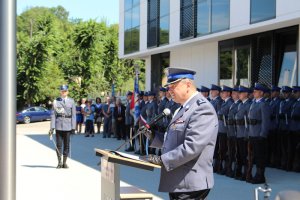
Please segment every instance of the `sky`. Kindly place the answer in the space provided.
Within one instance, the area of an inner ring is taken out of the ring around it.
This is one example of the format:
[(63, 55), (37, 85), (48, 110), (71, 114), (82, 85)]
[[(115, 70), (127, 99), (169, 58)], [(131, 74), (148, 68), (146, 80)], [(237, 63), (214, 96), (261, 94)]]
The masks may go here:
[(85, 21), (91, 19), (98, 20), (96, 21), (101, 21), (101, 19), (105, 18), (108, 24), (113, 24), (119, 22), (119, 0), (17, 0), (17, 14), (19, 15), (26, 10), (31, 7), (39, 6), (42, 7), (55, 7), (60, 5), (64, 7), (69, 13), (69, 18), (79, 18)]

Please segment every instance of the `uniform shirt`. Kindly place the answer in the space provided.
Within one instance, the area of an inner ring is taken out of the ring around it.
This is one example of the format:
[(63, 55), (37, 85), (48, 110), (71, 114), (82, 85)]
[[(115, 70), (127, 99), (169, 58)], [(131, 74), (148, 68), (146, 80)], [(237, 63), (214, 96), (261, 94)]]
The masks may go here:
[(219, 124), (219, 133), (226, 133), (227, 135), (228, 129), (226, 122), (227, 118), (228, 120), (228, 115), (230, 106), (234, 103), (233, 102), (232, 98), (227, 98), (222, 104), (220, 108), (217, 113), (218, 114)]
[(210, 102), (213, 106), (217, 114), (220, 109), (223, 102), (223, 101), (220, 96), (218, 96), (212, 99), (211, 100)]
[(247, 118), (249, 110), (252, 103), (252, 100), (250, 99), (246, 99), (238, 105), (237, 113), (236, 113), (235, 117), (237, 134), (236, 137), (239, 138), (247, 138), (248, 136), (249, 126), (247, 121), (248, 117)]
[(271, 102), (270, 100), (269, 106), (270, 104), (271, 115), (271, 119), (270, 130), (274, 130), (278, 129), (279, 125), (279, 110), (281, 99), (277, 97), (275, 98), (273, 98)]
[(287, 98), (289, 99), (282, 100), (279, 107), (279, 129), (284, 131), (288, 131), (290, 129), (291, 117), (290, 119), (293, 103), (294, 105), (295, 100), (291, 98)]
[(53, 111), (51, 114), (51, 128), (61, 131), (71, 131), (71, 130), (76, 128), (76, 108), (74, 100), (68, 97), (64, 99), (62, 98), (57, 98), (53, 103)]
[(227, 125), (228, 129), (227, 136), (230, 137), (235, 137), (236, 135), (236, 129), (234, 123), (236, 112), (237, 114), (238, 107), (241, 102), (240, 100), (237, 100), (232, 104), (231, 105), (228, 112), (228, 121)]
[[(267, 137), (269, 131), (270, 123), (270, 108), (268, 104), (268, 103), (265, 102), (263, 98), (261, 98), (256, 100), (251, 104), (248, 115), (249, 123), (249, 137)], [(256, 124), (251, 124), (251, 121), (256, 121)]]

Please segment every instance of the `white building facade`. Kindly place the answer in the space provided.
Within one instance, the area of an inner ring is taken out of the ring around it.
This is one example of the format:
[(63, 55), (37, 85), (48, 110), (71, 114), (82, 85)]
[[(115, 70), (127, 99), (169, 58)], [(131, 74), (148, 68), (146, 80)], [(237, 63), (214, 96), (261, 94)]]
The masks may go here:
[(119, 58), (144, 59), (146, 64), (146, 90), (156, 90), (158, 86), (163, 85), (164, 75), (164, 68), (169, 67), (180, 67), (189, 68), (197, 72), (195, 82), (197, 86), (215, 84), (232, 86), (237, 85), (251, 86), (256, 82), (264, 83), (269, 86), (274, 85), (280, 86), (285, 85), (291, 86), (300, 85), (300, 76), (299, 63), (300, 55), (299, 51), (300, 47), (299, 41), (300, 35), (299, 31), (300, 19), (300, 0), (295, 0), (120, 0), (119, 39)]

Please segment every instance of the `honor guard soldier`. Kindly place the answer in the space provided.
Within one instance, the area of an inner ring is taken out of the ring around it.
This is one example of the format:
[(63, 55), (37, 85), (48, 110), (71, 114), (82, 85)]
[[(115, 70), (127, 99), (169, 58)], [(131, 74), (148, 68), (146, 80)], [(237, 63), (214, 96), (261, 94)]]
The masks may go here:
[[(269, 131), (270, 121), (270, 109), (269, 104), (265, 102), (263, 97), (264, 93), (268, 90), (264, 85), (257, 83), (255, 85), (253, 94), (254, 98), (253, 102), (250, 107), (248, 115), (249, 125), (249, 138), (250, 152), (248, 151), (249, 162), (252, 163), (255, 161), (256, 167), (256, 173), (251, 182), (254, 184), (258, 184), (265, 183), (265, 177), (264, 172), (265, 174), (266, 160), (266, 144), (267, 146), (266, 139)], [(253, 149), (253, 153), (252, 155), (251, 149)]]
[(271, 89), (271, 97), (272, 99), (269, 104), (270, 105), (271, 115), (270, 131), (268, 136), (268, 140), (269, 158), (270, 167), (279, 167), (280, 165), (280, 150), (281, 152), (280, 145), (281, 141), (279, 138), (279, 134), (278, 130), (279, 126), (279, 111), (281, 99), (280, 96), (280, 92), (281, 88), (274, 85), (273, 85)]
[(175, 113), (171, 122), (168, 127), (165, 135), (160, 133), (146, 133), (150, 138), (154, 136), (153, 145), (162, 147), (162, 156), (150, 155), (145, 159), (153, 163), (161, 165), (161, 172), (159, 188), (159, 192), (168, 192), (170, 199), (205, 199), (214, 184), (212, 163), (214, 148), (216, 141), (218, 126), (218, 121), (216, 113), (213, 107), (206, 98), (201, 95), (197, 90), (193, 82), (195, 72), (187, 69), (168, 68), (169, 73), (168, 76), (167, 85), (174, 101), (182, 105)]
[(292, 164), (292, 170), (298, 172), (300, 172), (300, 88), (299, 86), (295, 86), (294, 85), (293, 90), (296, 100), (292, 107), (291, 116), (291, 135), (290, 142), (290, 150), (293, 154), (294, 152), (294, 156), (291, 156), (289, 160), (290, 164)]
[[(60, 94), (61, 96), (54, 100), (53, 105), (53, 111), (51, 115), (51, 124), (50, 135), (52, 135), (55, 129), (56, 133), (56, 143), (57, 147), (56, 151), (58, 160), (57, 168), (69, 168), (66, 162), (69, 154), (70, 144), (70, 134), (75, 133), (76, 123), (76, 108), (75, 103), (73, 99), (68, 97), (68, 85), (60, 85)], [(63, 154), (63, 162), (60, 160)], [(62, 150), (62, 143), (63, 145), (63, 153)]]
[[(216, 85), (212, 84), (210, 90), (210, 94), (211, 100), (210, 102), (213, 106), (216, 112), (217, 114), (219, 109), (220, 110), (222, 104), (222, 100), (220, 96), (221, 87), (220, 87)], [(218, 143), (219, 145), (219, 135), (217, 138), (217, 142), (215, 147), (214, 158), (214, 172), (217, 172), (217, 166), (219, 165), (218, 160), (218, 156), (219, 148)]]
[(292, 107), (295, 101), (292, 97), (292, 88), (291, 88), (287, 86), (283, 86), (281, 90), (281, 91), (283, 95), (283, 99), (280, 104), (279, 111), (279, 134), (281, 150), (281, 164), (280, 168), (286, 170), (287, 170), (287, 159), (290, 153), (289, 151), (288, 153), (288, 146), (290, 126), (291, 120), (290, 116), (291, 116)]
[(248, 114), (252, 101), (249, 97), (249, 95), (252, 91), (248, 88), (243, 86), (239, 86), (239, 99), (241, 102), (238, 106), (237, 111), (235, 115), (236, 133), (237, 142), (236, 149), (236, 163), (234, 175), (234, 178), (238, 180), (244, 180), (248, 181), (248, 182), (252, 180), (252, 162), (250, 166), (249, 167), (247, 158), (248, 146), (248, 133), (249, 129), (248, 120)]
[[(231, 88), (227, 86), (223, 86), (221, 90), (221, 97), (223, 101), (221, 106), (217, 113), (219, 122), (219, 127), (218, 136), (219, 140), (217, 144), (215, 145), (218, 145), (218, 157), (216, 161), (216, 172), (222, 174), (222, 175), (226, 174), (226, 168), (225, 163), (227, 151), (227, 135), (228, 129), (227, 122), (229, 109), (230, 107), (233, 103), (233, 101), (231, 97), (232, 88)], [(228, 166), (228, 161), (227, 164)]]
[(236, 133), (235, 116), (237, 112), (238, 106), (239, 105), (241, 101), (239, 99), (239, 87), (237, 86), (233, 88), (231, 96), (233, 101), (234, 101), (230, 107), (228, 112), (227, 127), (228, 128), (227, 135), (227, 147), (228, 157), (225, 163), (226, 171), (226, 176), (231, 177), (235, 176), (234, 175), (232, 167), (233, 167), (235, 162), (236, 148)]

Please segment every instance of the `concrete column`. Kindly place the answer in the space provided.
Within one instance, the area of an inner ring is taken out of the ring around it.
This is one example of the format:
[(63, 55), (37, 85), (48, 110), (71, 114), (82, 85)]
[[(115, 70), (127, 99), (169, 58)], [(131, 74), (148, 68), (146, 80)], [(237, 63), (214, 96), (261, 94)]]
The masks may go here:
[(0, 168), (0, 178), (1, 182), (0, 189), (0, 200), (16, 200), (16, 28), (16, 0), (1, 0), (0, 3), (0, 95), (1, 99), (0, 104), (0, 160), (1, 161)]

